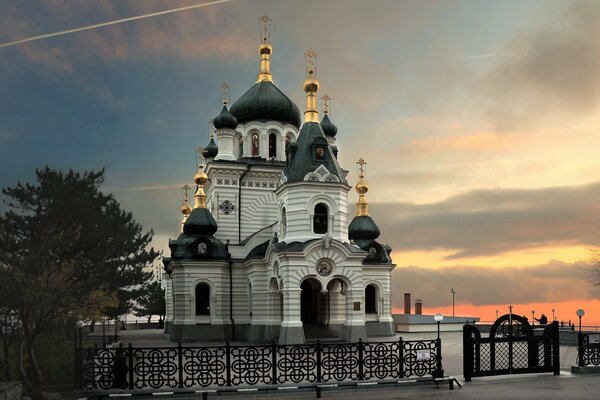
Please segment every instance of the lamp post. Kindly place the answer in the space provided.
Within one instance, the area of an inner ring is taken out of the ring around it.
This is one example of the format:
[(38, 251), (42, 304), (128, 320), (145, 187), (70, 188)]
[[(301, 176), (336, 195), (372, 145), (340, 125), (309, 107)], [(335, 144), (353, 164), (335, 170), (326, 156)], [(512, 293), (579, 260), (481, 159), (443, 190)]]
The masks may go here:
[(583, 343), (583, 339), (581, 329), (581, 324), (582, 318), (585, 314), (585, 311), (583, 309), (579, 309), (575, 312), (579, 319), (579, 324), (578, 345), (578, 354), (579, 364), (580, 368), (585, 366), (584, 357), (584, 352), (585, 354)]
[(440, 334), (440, 324), (444, 317), (442, 313), (437, 313), (434, 315), (434, 319), (437, 323), (437, 339), (436, 341), (438, 354), (437, 361), (436, 369), (433, 374), (434, 378), (443, 378), (444, 374), (442, 367), (441, 341)]
[(81, 356), (82, 338), (82, 329), (84, 325), (84, 321), (78, 320), (75, 324), (76, 332), (74, 341), (75, 345), (74, 352), (74, 360), (75, 384), (76, 388), (81, 389), (82, 387), (82, 378), (81, 374), (82, 368)]
[(555, 321), (556, 320), (555, 315), (555, 310), (553, 307), (552, 312), (552, 321)]
[(532, 318), (532, 322), (531, 324), (532, 326), (535, 325), (535, 319), (534, 314), (535, 316), (535, 310), (531, 310)]
[(84, 323), (82, 320), (78, 320), (76, 323), (77, 333), (77, 338), (78, 347), (82, 347), (82, 328), (84, 327)]
[(496, 319), (498, 319), (498, 312), (499, 312), (497, 308), (495, 311), (496, 315)]
[(585, 311), (582, 309), (578, 309), (576, 312), (576, 313), (579, 318), (579, 334), (581, 334), (582, 324), (582, 318), (585, 314)]
[(451, 288), (452, 298), (452, 316), (455, 316), (455, 296), (456, 292), (454, 288)]

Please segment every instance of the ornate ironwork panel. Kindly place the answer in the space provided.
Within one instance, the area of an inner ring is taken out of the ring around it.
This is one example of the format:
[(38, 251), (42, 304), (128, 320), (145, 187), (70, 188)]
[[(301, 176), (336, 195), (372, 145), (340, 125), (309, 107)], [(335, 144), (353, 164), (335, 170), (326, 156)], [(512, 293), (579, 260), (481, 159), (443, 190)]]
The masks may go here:
[(333, 381), (357, 380), (359, 375), (359, 357), (357, 344), (323, 344), (320, 346), (321, 358), (321, 382)]
[(438, 355), (437, 351), (436, 340), (425, 340), (421, 341), (403, 341), (403, 353), (404, 373), (404, 377), (417, 376), (422, 376), (432, 374), (436, 367)]
[(317, 379), (317, 364), (316, 345), (303, 345), (287, 346), (277, 346), (277, 382), (281, 383), (292, 382), (296, 383), (305, 382), (315, 382)]
[(103, 348), (80, 348), (79, 352), (81, 359), (82, 385), (86, 390), (99, 389), (109, 389), (113, 388), (113, 382), (114, 356), (115, 350)]
[(588, 334), (581, 334), (580, 340), (582, 340), (583, 358), (582, 362), (584, 366), (592, 365), (596, 366), (600, 365), (600, 343), (590, 343), (590, 338)]
[(188, 347), (182, 348), (182, 361), (183, 379), (182, 386), (186, 387), (199, 386), (203, 387), (214, 386), (224, 386), (226, 383), (226, 348), (224, 347)]
[(401, 377), (403, 362), (400, 357), (402, 341), (397, 342), (381, 343), (365, 343), (363, 349), (364, 379), (380, 379), (393, 378), (397, 379)]
[(264, 384), (271, 384), (273, 380), (272, 374), (273, 370), (272, 365), (272, 346), (232, 347), (231, 348), (231, 384), (234, 386), (245, 384), (249, 385)]
[(135, 348), (133, 351), (133, 371), (134, 375), (133, 388), (140, 389), (150, 387), (155, 389), (164, 387), (174, 388), (178, 386), (178, 357), (177, 348)]

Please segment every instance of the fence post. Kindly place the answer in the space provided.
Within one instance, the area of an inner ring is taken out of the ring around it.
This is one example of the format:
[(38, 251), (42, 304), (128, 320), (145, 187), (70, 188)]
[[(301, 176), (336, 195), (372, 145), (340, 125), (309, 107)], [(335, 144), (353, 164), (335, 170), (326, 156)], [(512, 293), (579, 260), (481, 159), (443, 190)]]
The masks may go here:
[(225, 346), (226, 352), (226, 386), (231, 386), (231, 347), (229, 342), (226, 342), (226, 348)]
[(177, 349), (178, 365), (178, 372), (179, 388), (183, 388), (184, 387), (183, 378), (183, 372), (184, 368), (183, 363), (183, 351), (181, 342), (179, 342), (178, 345)]
[(443, 378), (444, 374), (444, 372), (442, 368), (442, 355), (441, 342), (441, 338), (438, 337), (436, 340), (436, 354), (437, 352), (436, 370), (434, 374), (434, 377), (439, 378)]
[(277, 384), (277, 345), (273, 340), (272, 347), (272, 384), (275, 385)]
[(586, 367), (584, 358), (585, 356), (584, 338), (584, 334), (580, 332), (578, 334), (578, 355), (579, 361), (578, 365), (581, 367)]
[(553, 329), (552, 333), (553, 349), (553, 359), (554, 369), (553, 371), (554, 375), (560, 375), (560, 348), (559, 333), (558, 322), (554, 320), (552, 328)]
[(321, 355), (321, 344), (319, 340), (317, 338), (316, 347), (317, 369), (317, 382), (321, 382), (322, 380), (321, 361), (322, 360)]
[(473, 356), (474, 358), (473, 350), (473, 346), (472, 337), (469, 325), (463, 325), (463, 374), (466, 382), (470, 382), (471, 380), (473, 368)]
[(129, 343), (128, 348), (128, 369), (129, 385), (129, 389), (134, 389), (134, 367), (133, 362), (134, 364), (133, 357), (133, 347), (131, 343)]
[(363, 358), (363, 345), (362, 338), (359, 338), (358, 345), (358, 361), (359, 365), (358, 380), (362, 380), (364, 379)]
[(402, 337), (399, 337), (398, 343), (399, 349), (398, 347), (399, 367), (399, 378), (403, 378), (404, 376), (404, 356), (403, 341)]

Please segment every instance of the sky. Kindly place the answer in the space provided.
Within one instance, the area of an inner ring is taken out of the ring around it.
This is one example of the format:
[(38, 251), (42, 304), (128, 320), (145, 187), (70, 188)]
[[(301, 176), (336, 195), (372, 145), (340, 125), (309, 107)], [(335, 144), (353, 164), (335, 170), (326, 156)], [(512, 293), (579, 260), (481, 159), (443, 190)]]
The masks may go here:
[[(0, 187), (35, 180), (34, 170), (46, 165), (60, 169), (95, 170), (106, 167), (104, 191), (111, 192), (144, 228), (155, 231), (154, 245), (161, 250), (179, 233), (181, 185), (192, 182), (196, 161), (195, 148), (208, 142), (209, 120), (219, 113), (221, 82), (228, 81), (233, 102), (255, 82), (258, 71), (259, 17), (265, 13), (272, 17), (271, 42), (274, 48), (271, 66), (275, 84), (303, 110), (304, 52), (311, 47), (318, 53), (317, 74), (323, 93), (332, 96), (330, 119), (338, 126), (337, 144), (341, 166), (350, 170), (349, 181), (356, 180), (355, 161), (362, 156), (367, 160), (370, 212), (382, 231), (380, 241), (393, 247), (393, 306), (401, 311), (404, 291), (423, 300), (424, 313), (452, 313), (450, 288), (456, 289), (455, 313), (493, 320), (497, 309), (502, 316), (512, 303), (519, 314), (556, 316), (560, 321), (576, 320), (575, 310), (585, 309), (584, 325), (600, 325), (600, 288), (591, 285), (592, 249), (600, 244), (600, 33), (600, 3), (593, 1), (285, 1), (234, 1), (9, 47), (0, 48)], [(27, 37), (203, 2), (150, 0), (0, 0), (0, 44)]]

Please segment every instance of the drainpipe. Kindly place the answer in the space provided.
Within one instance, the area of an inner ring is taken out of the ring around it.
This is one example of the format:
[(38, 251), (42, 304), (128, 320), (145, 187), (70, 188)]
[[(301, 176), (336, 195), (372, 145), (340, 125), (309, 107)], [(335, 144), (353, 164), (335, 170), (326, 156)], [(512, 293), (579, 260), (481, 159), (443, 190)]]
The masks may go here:
[(241, 190), (242, 186), (241, 185), (243, 179), (250, 170), (251, 166), (247, 164), (247, 168), (241, 176), (239, 180), (238, 195), (238, 244), (241, 244), (241, 211), (242, 207), (241, 206)]
[(226, 248), (228, 260), (229, 270), (229, 308), (231, 327), (231, 340), (236, 341), (235, 330), (235, 322), (233, 316), (233, 287), (232, 264), (233, 264), (229, 250), (229, 240), (226, 240)]

